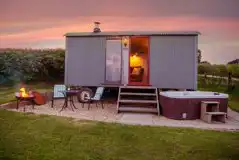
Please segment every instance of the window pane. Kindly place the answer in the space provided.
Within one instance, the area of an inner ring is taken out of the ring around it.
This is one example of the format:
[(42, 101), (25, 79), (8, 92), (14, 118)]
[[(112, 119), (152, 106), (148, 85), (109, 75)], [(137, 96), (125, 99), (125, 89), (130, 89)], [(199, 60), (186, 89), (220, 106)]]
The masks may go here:
[(109, 82), (120, 82), (121, 80), (121, 40), (107, 40), (106, 55), (106, 81)]

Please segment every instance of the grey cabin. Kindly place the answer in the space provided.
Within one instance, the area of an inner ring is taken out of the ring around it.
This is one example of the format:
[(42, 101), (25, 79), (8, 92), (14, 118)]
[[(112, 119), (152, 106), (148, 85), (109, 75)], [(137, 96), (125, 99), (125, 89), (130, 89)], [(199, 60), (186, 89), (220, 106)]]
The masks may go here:
[(65, 84), (70, 85), (75, 85), (89, 87), (94, 87), (103, 85), (122, 86), (152, 86), (157, 88), (178, 89), (188, 89), (197, 90), (197, 61), (198, 39), (199, 32), (194, 31), (180, 32), (102, 32), (98, 30), (94, 32), (65, 33), (66, 41), (65, 70)]

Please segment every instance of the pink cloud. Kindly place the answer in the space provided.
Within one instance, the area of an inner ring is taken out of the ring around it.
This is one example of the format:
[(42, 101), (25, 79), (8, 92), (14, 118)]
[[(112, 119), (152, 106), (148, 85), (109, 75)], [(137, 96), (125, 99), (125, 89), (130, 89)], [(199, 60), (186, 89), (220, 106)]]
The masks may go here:
[[(140, 31), (145, 30), (156, 31), (194, 30), (199, 31), (203, 34), (199, 38), (199, 46), (204, 52), (203, 58), (217, 63), (227, 61), (224, 59), (231, 59), (237, 55), (236, 51), (239, 50), (238, 42), (239, 38), (239, 31), (238, 33), (239, 23), (236, 19), (212, 19), (208, 18), (184, 16), (185, 17), (153, 17), (149, 18), (141, 17), (107, 17), (79, 17), (65, 20), (63, 19), (58, 22), (44, 21), (24, 23), (6, 23), (0, 26), (0, 30), (3, 28), (9, 28), (16, 32), (9, 33), (5, 32), (0, 35), (1, 47), (54, 47), (60, 47), (64, 48), (64, 34), (67, 32), (91, 32), (93, 27), (93, 22), (96, 20), (102, 22), (101, 27), (102, 31), (133, 31), (137, 30)], [(30, 29), (24, 30), (17, 30), (18, 28), (27, 26)], [(217, 58), (213, 58), (215, 55), (215, 50), (217, 53)]]
[[(43, 29), (33, 30), (30, 29), (19, 33), (11, 34), (2, 33), (2, 36), (7, 39), (10, 38), (18, 38), (18, 37), (22, 38), (32, 36), (36, 38), (42, 36), (46, 37), (57, 36), (61, 36), (67, 32), (73, 32), (92, 31), (92, 22), (95, 20), (99, 20), (103, 23), (101, 27), (103, 31), (128, 30), (160, 30), (164, 31), (179, 30), (196, 30), (204, 32), (222, 31), (226, 32), (235, 31), (239, 26), (239, 22), (232, 19), (210, 19), (195, 17), (180, 17), (158, 18), (139, 18), (111, 17), (89, 17), (87, 18), (79, 18), (75, 20), (67, 20), (67, 22), (63, 22), (56, 24), (49, 23), (43, 22), (44, 25), (49, 27), (47, 28), (43, 27)], [(12, 29), (17, 28), (22, 25), (19, 24), (15, 26), (12, 24), (8, 25), (5, 25), (5, 27), (12, 27)], [(33, 29), (36, 25), (40, 25), (37, 23), (29, 23)]]

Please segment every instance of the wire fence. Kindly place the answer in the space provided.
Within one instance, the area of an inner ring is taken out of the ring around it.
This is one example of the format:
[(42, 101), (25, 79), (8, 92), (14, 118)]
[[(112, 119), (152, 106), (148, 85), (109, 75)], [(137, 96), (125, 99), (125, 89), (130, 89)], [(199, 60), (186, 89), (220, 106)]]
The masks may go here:
[(232, 77), (230, 73), (229, 72), (228, 77), (223, 77), (211, 75), (203, 74), (205, 75), (199, 75), (198, 78), (198, 87), (204, 89), (210, 89), (214, 91), (231, 92), (239, 91), (239, 79), (233, 78)]

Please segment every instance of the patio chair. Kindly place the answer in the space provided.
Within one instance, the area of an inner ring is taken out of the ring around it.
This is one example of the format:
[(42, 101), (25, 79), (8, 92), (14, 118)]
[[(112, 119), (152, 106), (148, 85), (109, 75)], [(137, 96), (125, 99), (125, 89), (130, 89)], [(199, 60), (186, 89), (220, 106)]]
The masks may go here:
[[(131, 81), (138, 82), (142, 82), (143, 80), (144, 72), (144, 68), (140, 67), (135, 67), (130, 70), (132, 70), (131, 73), (130, 77)], [(133, 74), (132, 72), (135, 70), (137, 72)]]
[(51, 107), (53, 108), (55, 98), (56, 99), (60, 99), (65, 97), (65, 95), (59, 91), (65, 91), (66, 90), (66, 86), (65, 85), (57, 84), (59, 85), (54, 85), (53, 93), (51, 101)]
[[(104, 91), (104, 87), (98, 87), (94, 96), (90, 98), (89, 97), (89, 102), (87, 102), (88, 104), (88, 111), (90, 107), (91, 102), (92, 103), (95, 102), (96, 106), (97, 107), (98, 107), (98, 103), (100, 103), (102, 107), (103, 110), (104, 107), (102, 97)], [(83, 102), (83, 106), (84, 108), (84, 104)]]

